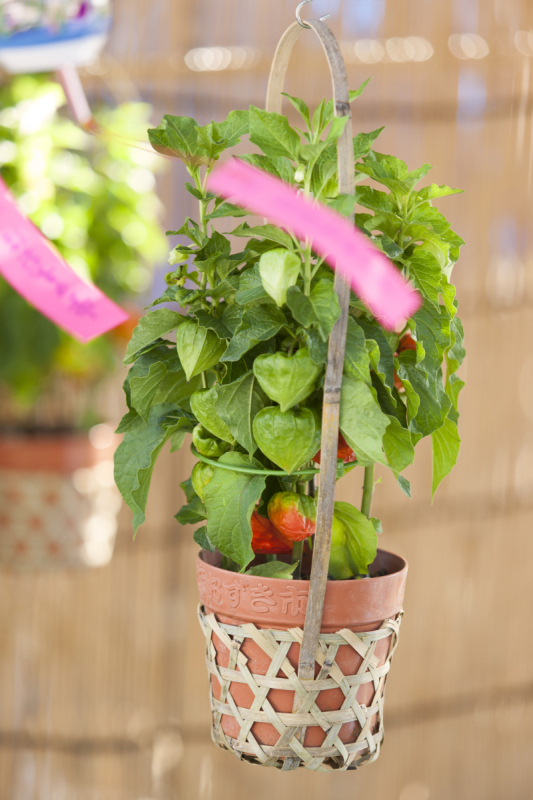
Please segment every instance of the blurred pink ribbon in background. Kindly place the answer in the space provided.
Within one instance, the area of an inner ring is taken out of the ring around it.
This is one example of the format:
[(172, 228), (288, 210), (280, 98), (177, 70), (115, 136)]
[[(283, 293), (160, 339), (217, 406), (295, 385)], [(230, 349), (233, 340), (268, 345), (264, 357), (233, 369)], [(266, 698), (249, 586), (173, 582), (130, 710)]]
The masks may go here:
[(308, 239), (312, 244), (313, 250), (319, 254), (350, 283), (354, 291), (384, 326), (392, 330), (400, 322), (411, 316), (421, 306), (421, 298), (412, 285), (404, 279), (398, 270), (383, 253), (378, 250), (363, 233), (354, 228), (353, 223), (327, 207), (306, 198), (294, 188), (267, 174), (236, 159), (231, 159), (223, 164), (209, 176), (208, 189), (226, 198), (277, 225), (290, 231), (301, 240)]
[(84, 280), (74, 272), (65, 260), (36, 227), (20, 211), (6, 185), (0, 177), (0, 273), (19, 294), (53, 322), (83, 343), (87, 342), (110, 330), (128, 319), (128, 314), (102, 293), (98, 288)]

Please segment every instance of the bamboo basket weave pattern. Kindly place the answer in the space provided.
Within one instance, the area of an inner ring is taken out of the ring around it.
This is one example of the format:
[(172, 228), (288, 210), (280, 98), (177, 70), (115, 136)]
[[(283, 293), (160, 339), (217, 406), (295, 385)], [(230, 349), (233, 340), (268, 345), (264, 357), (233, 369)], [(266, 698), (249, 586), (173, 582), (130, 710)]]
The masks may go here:
[[(402, 613), (394, 619), (386, 619), (377, 630), (357, 634), (347, 629), (332, 633), (320, 634), (316, 655), (320, 670), (317, 679), (303, 683), (286, 656), (292, 644), (302, 645), (303, 632), (300, 627), (285, 631), (260, 629), (251, 623), (236, 626), (219, 623), (214, 614), (205, 615), (203, 606), (199, 606), (199, 620), (206, 639), (206, 659), (210, 682), (210, 700), (212, 715), (212, 739), (218, 746), (249, 762), (282, 769), (285, 759), (298, 757), (301, 767), (318, 771), (354, 769), (377, 758), (384, 735), (383, 720), (384, 686), (398, 639)], [(272, 659), (265, 675), (254, 674), (249, 669), (241, 647), (248, 637)], [(298, 713), (278, 713), (269, 701), (270, 689), (280, 689), (297, 694), (299, 701)], [(352, 648), (363, 660), (356, 674), (344, 675), (335, 661), (338, 650), (344, 647)], [(340, 688), (345, 698), (339, 711), (321, 711), (316, 702), (321, 691)], [(271, 723), (280, 735), (275, 747), (259, 744), (253, 732), (254, 722)], [(232, 695), (232, 683), (246, 683), (253, 693), (254, 700), (250, 708), (238, 707)], [(321, 747), (305, 747), (304, 736), (296, 736), (299, 730), (320, 726), (325, 737)], [(361, 730), (353, 743), (343, 743), (339, 737), (340, 726), (348, 722), (357, 722)], [(370, 682), (375, 686), (372, 705), (367, 707), (356, 700), (359, 687)], [(238, 722), (241, 731), (236, 739), (226, 735), (222, 728), (222, 715), (229, 715)], [(229, 649), (229, 667), (218, 666), (213, 634)], [(374, 654), (377, 642), (389, 638), (388, 653), (382, 665)], [(220, 699), (216, 699), (213, 692), (213, 679), (219, 683)]]

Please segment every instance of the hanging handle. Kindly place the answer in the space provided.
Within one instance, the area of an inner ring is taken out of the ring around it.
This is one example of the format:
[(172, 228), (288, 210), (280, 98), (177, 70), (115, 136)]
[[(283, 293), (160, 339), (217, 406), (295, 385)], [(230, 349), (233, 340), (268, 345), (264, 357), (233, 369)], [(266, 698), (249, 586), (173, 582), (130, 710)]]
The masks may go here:
[[(341, 314), (330, 335), (325, 379), (322, 424), (320, 486), (309, 595), (299, 662), (299, 676), (301, 680), (314, 680), (315, 656), (317, 650), (327, 583), (336, 478), (340, 399), (349, 306), (350, 285), (336, 272), (334, 286), (339, 298)], [(328, 26), (320, 20), (308, 20), (306, 24), (315, 31), (324, 49), (332, 77), (335, 115), (351, 117), (346, 69), (338, 43)], [(282, 91), (291, 54), (302, 28), (297, 22), (290, 26), (281, 37), (273, 59), (267, 91), (266, 111), (281, 113), (282, 105)], [(339, 193), (355, 194), (354, 160), (351, 125), (349, 121), (338, 141)]]

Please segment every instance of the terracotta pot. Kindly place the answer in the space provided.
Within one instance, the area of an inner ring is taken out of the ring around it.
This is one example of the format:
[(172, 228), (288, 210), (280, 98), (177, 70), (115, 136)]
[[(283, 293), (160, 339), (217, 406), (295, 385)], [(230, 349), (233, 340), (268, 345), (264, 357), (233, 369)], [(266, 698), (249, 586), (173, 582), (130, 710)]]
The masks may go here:
[(113, 459), (114, 444), (98, 448), (92, 444), (88, 434), (54, 435), (9, 434), (0, 436), (0, 566), (16, 569), (58, 569), (100, 566), (108, 563), (112, 555), (117, 526), (116, 519), (121, 502), (113, 480)]
[[(197, 573), (200, 598), (207, 615), (214, 614), (218, 623), (234, 626), (252, 623), (259, 629), (285, 631), (296, 628), (303, 629), (310, 581), (283, 580), (236, 574), (220, 569), (220, 556), (202, 551), (197, 558)], [(357, 633), (378, 631), (386, 620), (396, 620), (401, 613), (407, 572), (406, 560), (380, 549), (370, 572), (378, 576), (360, 580), (328, 581), (321, 630), (322, 634), (334, 634), (345, 629)], [(247, 658), (246, 666), (253, 675), (265, 676), (272, 660), (255, 641), (247, 637), (239, 649)], [(363, 657), (350, 646), (338, 648), (334, 660), (344, 676), (356, 676), (363, 662)], [(226, 737), (233, 749), (241, 728), (236, 715), (222, 712), (218, 734), (213, 737), (222, 746), (227, 746), (222, 740)], [(321, 711), (332, 712), (341, 709), (346, 698), (341, 688), (329, 688), (319, 692), (315, 703)], [(270, 687), (267, 700), (276, 712), (289, 714), (293, 711), (294, 692)], [(247, 683), (234, 680), (229, 686), (229, 693), (237, 708), (250, 710), (255, 696)], [(258, 744), (274, 748), (279, 739), (279, 733), (271, 723), (254, 721), (251, 731)], [(376, 688), (370, 674), (356, 692), (356, 703), (369, 710), (380, 698), (375, 699)], [(381, 668), (391, 656), (391, 636), (387, 635), (372, 644), (373, 665)], [(343, 744), (358, 742), (361, 732), (361, 723), (355, 718), (341, 725), (338, 736)], [(326, 737), (326, 731), (316, 722), (305, 730), (304, 747), (320, 748)], [(216, 653), (216, 665), (228, 668), (230, 649), (213, 631), (212, 640)], [(212, 704), (220, 710), (221, 682), (211, 674)], [(299, 644), (293, 643), (286, 657), (294, 668), (298, 668)], [(379, 713), (371, 717), (369, 730), (375, 734), (382, 725)], [(319, 675), (320, 665), (316, 663), (315, 677)], [(371, 746), (368, 756), (375, 757)]]

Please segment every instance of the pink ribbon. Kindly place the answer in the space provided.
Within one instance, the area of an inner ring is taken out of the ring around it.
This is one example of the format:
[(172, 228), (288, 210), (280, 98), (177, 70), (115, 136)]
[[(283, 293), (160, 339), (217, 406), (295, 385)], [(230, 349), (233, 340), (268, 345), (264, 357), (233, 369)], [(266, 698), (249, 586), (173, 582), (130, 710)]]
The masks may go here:
[(353, 224), (329, 208), (307, 199), (295, 189), (280, 180), (236, 159), (230, 159), (209, 176), (208, 186), (210, 190), (263, 217), (279, 227), (289, 230), (301, 240), (307, 239), (312, 242), (313, 249), (348, 280), (355, 292), (384, 326), (392, 330), (401, 321), (411, 316), (420, 306), (421, 298), (411, 284), (406, 281), (386, 256), (375, 248), (364, 234), (354, 228)]
[[(0, 272), (15, 290), (43, 314), (78, 340), (84, 343), (110, 330), (128, 319), (128, 314), (108, 298), (95, 286), (86, 282), (74, 272), (63, 258), (40, 232), (20, 211), (6, 185), (0, 177)], [(20, 335), (25, 336), (22, 329)]]

